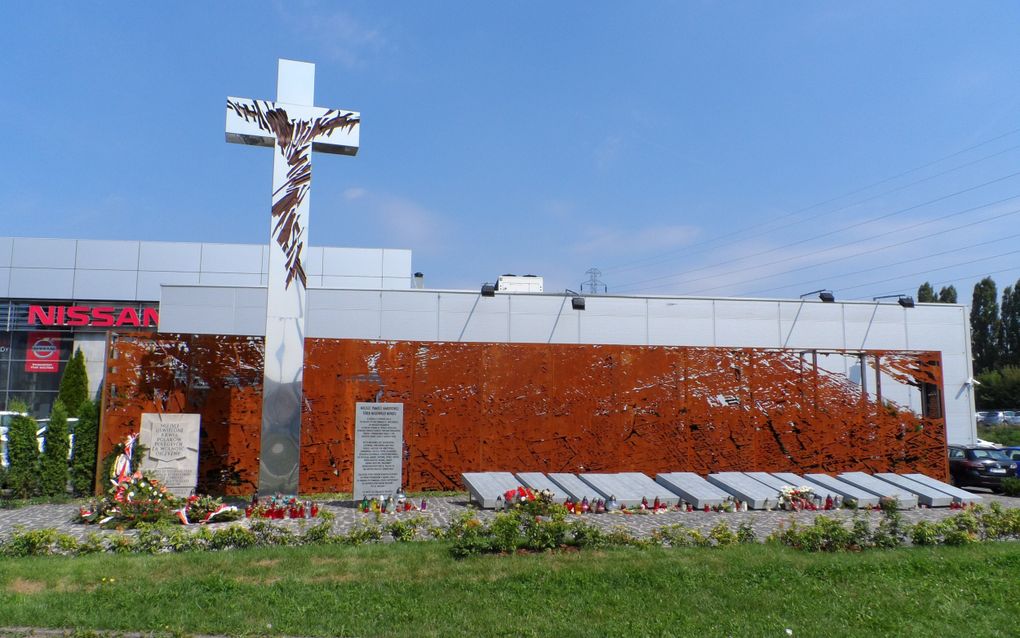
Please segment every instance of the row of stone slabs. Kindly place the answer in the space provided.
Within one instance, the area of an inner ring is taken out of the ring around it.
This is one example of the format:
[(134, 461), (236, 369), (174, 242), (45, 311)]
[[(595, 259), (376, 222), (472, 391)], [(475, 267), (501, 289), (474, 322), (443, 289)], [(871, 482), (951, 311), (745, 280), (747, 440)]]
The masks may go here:
[(903, 508), (912, 508), (920, 504), (930, 507), (947, 507), (954, 501), (965, 503), (980, 501), (981, 497), (922, 474), (911, 474), (848, 472), (834, 476), (818, 473), (802, 475), (780, 472), (720, 472), (703, 477), (693, 472), (676, 472), (657, 474), (654, 480), (640, 472), (578, 474), (526, 472), (514, 474), (507, 472), (462, 473), (463, 480), (472, 501), (484, 508), (496, 508), (498, 500), (508, 491), (526, 486), (534, 491), (550, 490), (556, 502), (563, 503), (569, 498), (574, 501), (615, 498), (622, 507), (638, 506), (644, 498), (651, 502), (656, 498), (669, 506), (684, 500), (698, 509), (717, 505), (730, 498), (746, 502), (750, 509), (764, 509), (777, 506), (779, 490), (789, 486), (807, 486), (823, 500), (830, 496), (856, 500), (860, 507), (877, 506), (882, 497), (895, 497)]

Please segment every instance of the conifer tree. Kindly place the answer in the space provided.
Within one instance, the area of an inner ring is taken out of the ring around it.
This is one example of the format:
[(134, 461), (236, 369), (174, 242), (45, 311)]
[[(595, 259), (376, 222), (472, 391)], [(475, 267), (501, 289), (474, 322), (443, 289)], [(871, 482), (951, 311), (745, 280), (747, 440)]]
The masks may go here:
[(56, 400), (50, 415), (50, 419), (45, 438), (44, 448), (40, 461), (39, 481), (42, 494), (48, 496), (58, 496), (66, 494), (69, 477), (68, 460), (69, 449), (67, 411), (60, 399)]
[[(8, 485), (16, 498), (28, 498), (37, 494), (39, 483), (38, 479), (39, 469), (39, 451), (36, 437), (37, 425), (36, 420), (28, 416), (17, 415), (11, 420), (7, 434), (9, 466), (8, 477)], [(10, 410), (27, 414), (28, 408), (24, 402), (12, 401)]]
[(985, 372), (995, 368), (998, 361), (998, 354), (1000, 330), (999, 307), (997, 301), (996, 284), (989, 276), (976, 283), (974, 287), (970, 318), (972, 335), (972, 353), (975, 373)]
[(957, 292), (954, 286), (951, 285), (947, 287), (945, 286), (940, 289), (937, 302), (941, 303), (957, 304), (958, 297)]
[(88, 381), (84, 355), (80, 349), (77, 349), (65, 368), (59, 387), (58, 398), (65, 406), (68, 416), (76, 417), (80, 416), (80, 411), (83, 404), (88, 398)]
[(999, 338), (1000, 348), (1000, 365), (1020, 365), (1020, 279), (1015, 286), (1007, 286), (1002, 293), (1000, 330)]
[(918, 288), (917, 295), (917, 302), (922, 303), (932, 303), (937, 301), (932, 285), (926, 281)]
[(93, 494), (97, 461), (98, 431), (98, 407), (95, 401), (86, 400), (81, 409), (79, 419), (75, 429), (71, 470), (72, 483), (75, 494), (80, 496)]

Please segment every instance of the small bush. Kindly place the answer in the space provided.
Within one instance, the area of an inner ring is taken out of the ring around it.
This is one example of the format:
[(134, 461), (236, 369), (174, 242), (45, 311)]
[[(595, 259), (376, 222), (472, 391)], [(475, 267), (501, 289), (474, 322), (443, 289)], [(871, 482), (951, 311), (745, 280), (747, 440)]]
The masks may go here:
[(258, 542), (258, 537), (251, 530), (239, 525), (230, 525), (230, 526), (218, 529), (213, 532), (209, 544), (210, 549), (219, 550), (234, 548), (242, 549), (255, 546)]
[(709, 532), (708, 536), (716, 546), (723, 547), (737, 544), (738, 540), (738, 535), (731, 529), (727, 523), (723, 521), (719, 521)]
[[(289, 529), (277, 526), (262, 520), (253, 520), (248, 528), (255, 537), (257, 546), (283, 546), (290, 545), (295, 543), (295, 534)], [(206, 530), (209, 528), (202, 528)]]
[(743, 521), (738, 528), (737, 533), (738, 542), (742, 544), (757, 543), (757, 536), (752, 525), (748, 521)]
[(405, 520), (396, 520), (386, 525), (384, 529), (388, 533), (398, 542), (410, 542), (420, 539), (419, 532), (425, 528), (427, 520), (424, 516), (417, 515)]
[(1001, 486), (1005, 495), (1013, 497), (1020, 496), (1020, 478), (1010, 477), (1003, 478)]
[(919, 546), (930, 546), (937, 545), (941, 539), (942, 526), (937, 523), (929, 521), (920, 521), (911, 528), (910, 536), (912, 544)]
[[(11, 557), (41, 556), (67, 552), (62, 548), (69, 546), (76, 549), (77, 544), (74, 538), (63, 534), (52, 528), (29, 530), (18, 527), (3, 546), (3, 555)], [(73, 545), (70, 541), (74, 541)]]

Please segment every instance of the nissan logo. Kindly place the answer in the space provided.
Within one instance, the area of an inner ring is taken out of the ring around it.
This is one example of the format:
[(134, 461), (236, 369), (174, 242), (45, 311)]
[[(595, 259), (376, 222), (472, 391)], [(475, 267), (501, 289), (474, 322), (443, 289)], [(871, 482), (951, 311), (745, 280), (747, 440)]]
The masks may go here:
[(58, 351), (57, 345), (50, 338), (46, 338), (36, 341), (32, 346), (32, 351), (35, 357), (39, 359), (49, 359), (56, 355)]

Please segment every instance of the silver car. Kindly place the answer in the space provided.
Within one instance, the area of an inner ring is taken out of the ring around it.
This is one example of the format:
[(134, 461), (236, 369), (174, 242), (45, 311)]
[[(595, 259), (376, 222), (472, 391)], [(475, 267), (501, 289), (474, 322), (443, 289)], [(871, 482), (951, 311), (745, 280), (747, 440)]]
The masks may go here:
[(982, 411), (977, 413), (977, 424), (983, 426), (998, 426), (1004, 424), (1004, 416), (1002, 411)]
[(1007, 425), (1016, 426), (1020, 425), (1020, 411), (1002, 411), (1003, 419)]

